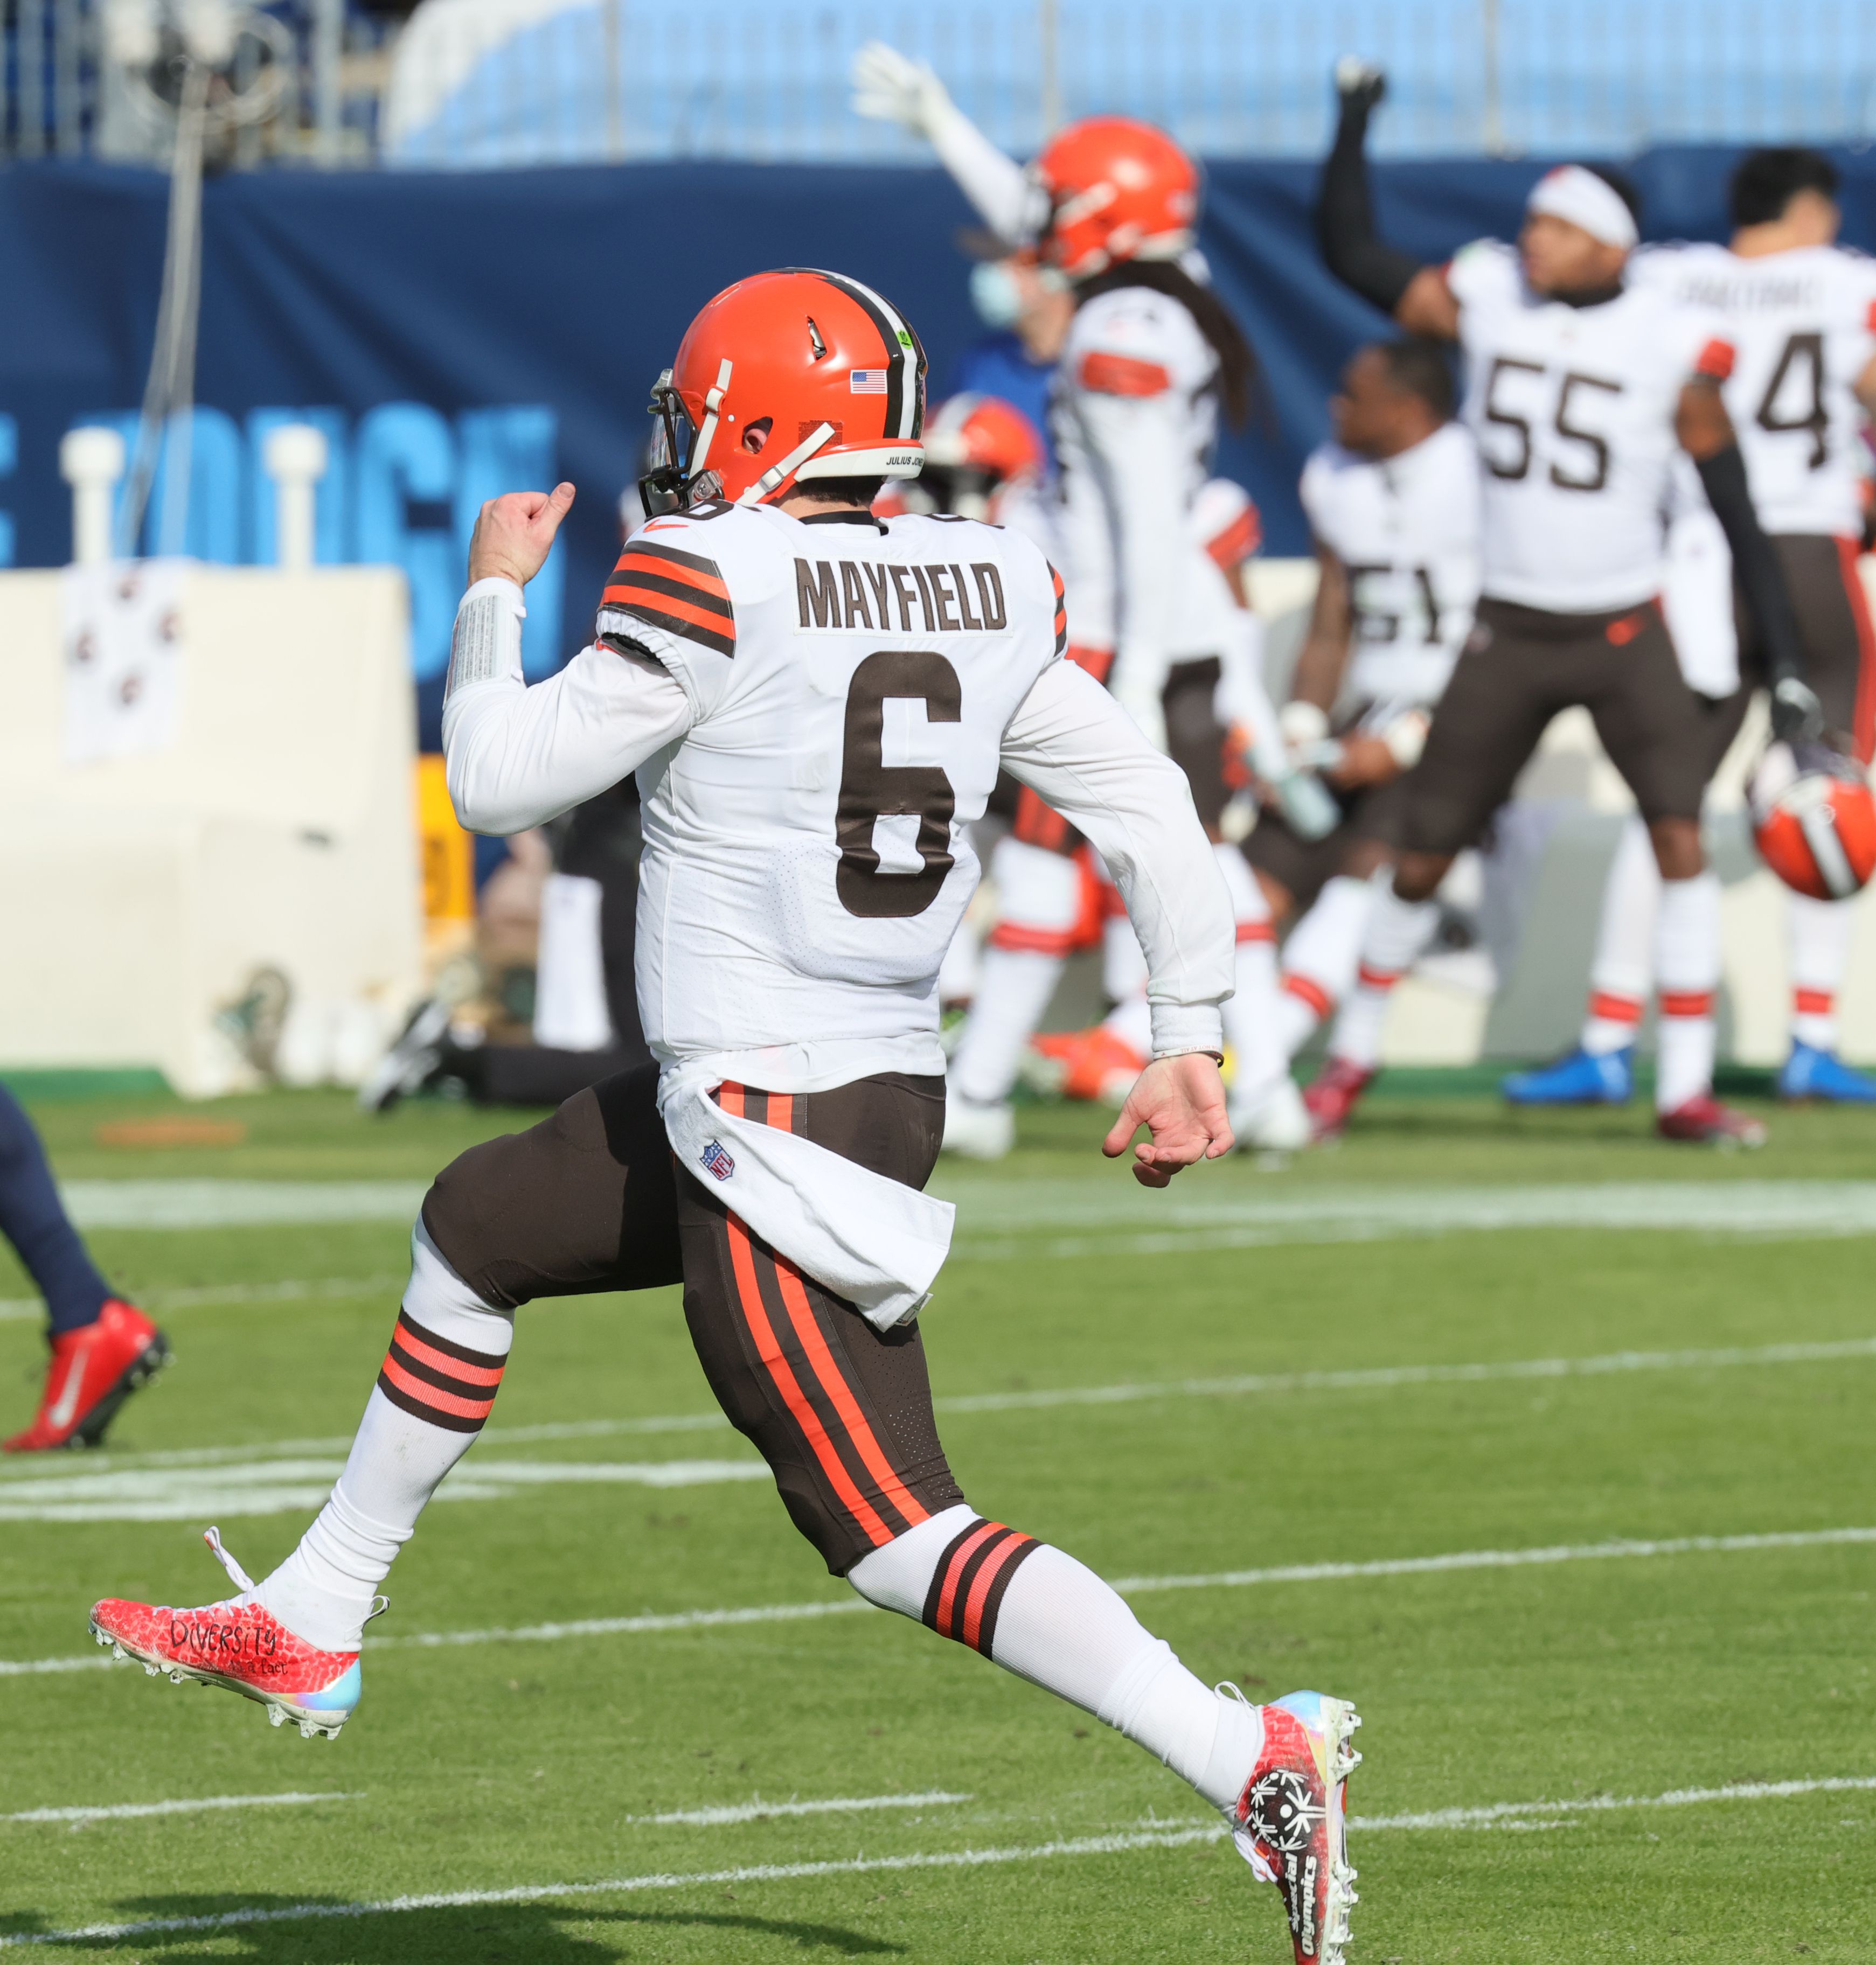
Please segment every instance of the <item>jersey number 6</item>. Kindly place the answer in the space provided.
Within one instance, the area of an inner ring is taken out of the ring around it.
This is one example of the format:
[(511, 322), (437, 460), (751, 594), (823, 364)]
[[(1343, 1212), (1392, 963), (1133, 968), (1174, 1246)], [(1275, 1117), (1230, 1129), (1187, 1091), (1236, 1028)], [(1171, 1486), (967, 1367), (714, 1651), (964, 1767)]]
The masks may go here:
[[(837, 809), (836, 834), (841, 854), (836, 873), (836, 895), (848, 914), (869, 918), (903, 918), (919, 915), (933, 903), (954, 862), (949, 841), (956, 797), (950, 779), (939, 766), (887, 766), (882, 756), (885, 702), (889, 699), (922, 701), (928, 723), (960, 722), (962, 687), (951, 663), (935, 651), (884, 651), (863, 659), (853, 676), (846, 701), (841, 778)], [(917, 872), (883, 872), (874, 841), (876, 822), (883, 816), (917, 815), (916, 846), (922, 864)]]

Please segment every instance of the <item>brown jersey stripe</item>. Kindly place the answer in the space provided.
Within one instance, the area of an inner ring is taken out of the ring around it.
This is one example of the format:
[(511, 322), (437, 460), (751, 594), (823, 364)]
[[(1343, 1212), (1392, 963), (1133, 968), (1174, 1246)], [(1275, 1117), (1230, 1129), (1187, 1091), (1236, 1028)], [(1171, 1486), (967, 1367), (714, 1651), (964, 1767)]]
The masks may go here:
[(735, 610), (727, 597), (714, 590), (688, 584), (639, 567), (621, 565), (604, 589), (604, 597), (608, 602), (620, 597), (660, 596), (681, 601), (733, 623)]
[(627, 555), (643, 555), (708, 577), (722, 584), (722, 574), (716, 563), (706, 557), (639, 538), (628, 543), (621, 556), (621, 564)]
[(726, 633), (709, 625), (708, 621), (687, 617), (692, 611), (679, 603), (661, 600), (655, 606), (642, 600), (614, 600), (608, 597), (603, 605), (677, 637), (689, 640), (723, 656), (733, 658), (736, 648), (733, 626)]

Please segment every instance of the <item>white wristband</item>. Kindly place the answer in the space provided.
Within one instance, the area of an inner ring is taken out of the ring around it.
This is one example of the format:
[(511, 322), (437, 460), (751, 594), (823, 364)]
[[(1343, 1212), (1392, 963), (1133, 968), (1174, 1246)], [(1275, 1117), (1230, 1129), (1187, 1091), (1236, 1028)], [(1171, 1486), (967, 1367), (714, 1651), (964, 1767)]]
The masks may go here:
[(522, 676), (521, 625), (526, 612), (521, 588), (510, 579), (495, 576), (475, 582), (462, 597), (455, 617), (445, 696), (479, 682)]
[(1221, 1056), (1224, 1047), (1221, 1012), (1215, 1003), (1182, 1005), (1154, 1001), (1150, 1004), (1153, 1056), (1156, 1058), (1194, 1053), (1205, 1053)]

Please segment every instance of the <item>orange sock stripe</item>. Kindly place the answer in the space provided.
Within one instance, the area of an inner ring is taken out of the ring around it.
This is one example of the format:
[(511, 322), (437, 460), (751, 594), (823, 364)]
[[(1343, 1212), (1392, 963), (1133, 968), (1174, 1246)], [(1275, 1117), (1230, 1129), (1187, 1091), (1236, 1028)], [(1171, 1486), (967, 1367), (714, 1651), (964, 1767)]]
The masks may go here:
[(1599, 1020), (1631, 1025), (1639, 1024), (1644, 1008), (1641, 999), (1607, 992), (1592, 991), (1589, 1002), (1590, 1015)]
[(1388, 992), (1397, 985), (1405, 971), (1386, 972), (1378, 970), (1363, 962), (1358, 968), (1358, 981), (1363, 987)]
[(466, 1388), (487, 1386), (491, 1393), (500, 1385), (506, 1361), (491, 1366), (470, 1365), (448, 1355), (416, 1336), (411, 1326), (401, 1320), (394, 1334), (389, 1356), (425, 1365)]
[(1710, 1017), (1713, 1012), (1717, 992), (1710, 991), (1661, 992), (1659, 1000), (1659, 1009), (1663, 1017), (1691, 1019)]
[(1334, 1006), (1334, 999), (1326, 989), (1309, 976), (1295, 972), (1285, 972), (1280, 978), (1280, 988), (1305, 1004), (1318, 1020), (1326, 1019)]
[(957, 1590), (970, 1558), (991, 1539), (1009, 1532), (1005, 1524), (984, 1522), (955, 1547), (944, 1564), (944, 1573), (932, 1625), (942, 1635), (957, 1638), (953, 1616)]
[(987, 1650), (987, 1644), (980, 1644), (985, 1609), (997, 1577), (1028, 1548), (1035, 1545), (1033, 1538), (1012, 1532), (986, 1557), (970, 1586), (963, 1613), (961, 1642), (973, 1648)]
[(1831, 1015), (1834, 1010), (1835, 992), (1814, 989), (1798, 988), (1794, 989), (1793, 1000), (1794, 1012), (1800, 1015), (1826, 1016)]
[(1277, 937), (1274, 924), (1266, 918), (1260, 921), (1237, 922), (1236, 928), (1236, 942), (1240, 946), (1263, 943), (1274, 944)]
[(761, 1296), (751, 1236), (745, 1224), (732, 1213), (726, 1216), (732, 1261), (742, 1309), (759, 1357), (840, 1500), (875, 1547), (893, 1539), (893, 1535), (857, 1488), (816, 1411), (803, 1390), (777, 1340)]
[(1067, 957), (1074, 941), (1073, 931), (1036, 928), (1016, 923), (999, 921), (987, 940), (990, 947), (1016, 952), (1031, 952), (1059, 957)]
[(465, 1397), (448, 1391), (415, 1377), (400, 1364), (394, 1356), (388, 1355), (381, 1368), (380, 1386), (403, 1394), (404, 1401), (413, 1401), (423, 1410), (413, 1416), (426, 1417), (432, 1413), (476, 1421), (476, 1430), (486, 1418), (494, 1404), (494, 1391), (486, 1398)]

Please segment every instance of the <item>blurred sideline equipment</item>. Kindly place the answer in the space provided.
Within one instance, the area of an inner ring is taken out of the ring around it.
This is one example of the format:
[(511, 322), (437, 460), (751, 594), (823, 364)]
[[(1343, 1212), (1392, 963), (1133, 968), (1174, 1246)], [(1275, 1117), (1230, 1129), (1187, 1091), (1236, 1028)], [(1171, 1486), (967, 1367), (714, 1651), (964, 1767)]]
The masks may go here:
[[(404, 580), (389, 569), (330, 569), (304, 574), (135, 561), (109, 568), (0, 574), (0, 828), (10, 847), (0, 862), (0, 912), (18, 954), (0, 968), (0, 1063), (16, 1066), (155, 1064), (185, 1096), (211, 1096), (258, 1082), (257, 1061), (232, 1024), (259, 971), (278, 971), (292, 992), (276, 1063), (293, 1078), (362, 1076), (420, 987), (423, 954), (410, 797), (414, 733)], [(168, 664), (172, 719), (142, 731), (130, 754), (90, 745), (94, 762), (68, 761), (69, 743), (84, 715), (135, 719), (151, 677), (128, 663), (114, 699), (87, 696), (88, 605), (101, 578), (116, 595), (153, 579), (172, 580), (175, 599), (149, 660)]]
[(1794, 892), (1819, 901), (1848, 901), (1867, 885), (1876, 866), (1876, 807), (1862, 767), (1822, 745), (1775, 744), (1769, 748), (1749, 786), (1755, 841), (1768, 865)]
[(122, 1404), (169, 1360), (170, 1352), (163, 1335), (144, 1314), (115, 1294), (98, 1271), (65, 1211), (36, 1130), (6, 1088), (0, 1085), (0, 1227), (46, 1301), (51, 1356), (37, 1411), (30, 1426), (4, 1441), (4, 1451), (16, 1452), (96, 1446)]

